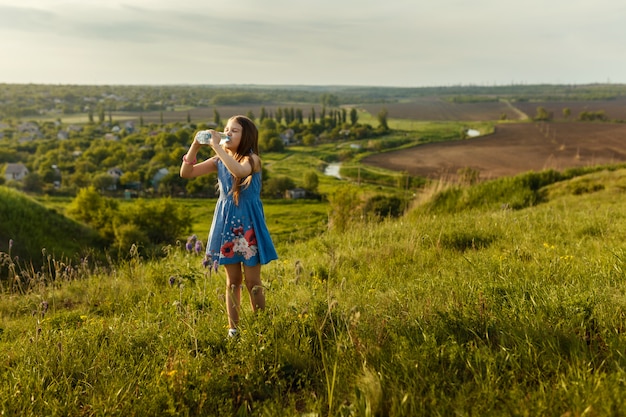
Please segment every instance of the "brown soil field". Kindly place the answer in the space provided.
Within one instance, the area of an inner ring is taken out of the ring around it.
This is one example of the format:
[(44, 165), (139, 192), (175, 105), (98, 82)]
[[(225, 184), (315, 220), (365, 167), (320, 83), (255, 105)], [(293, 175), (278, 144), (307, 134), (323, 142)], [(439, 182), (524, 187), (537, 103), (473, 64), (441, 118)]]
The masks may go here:
[(626, 124), (608, 123), (519, 123), (498, 125), (494, 134), (460, 141), (426, 144), (409, 149), (378, 154), (365, 158), (362, 163), (398, 171), (405, 171), (414, 176), (421, 176), (433, 179), (454, 179), (458, 170), (467, 167), (480, 171), (480, 179), (488, 179), (506, 176), (512, 176), (523, 172), (549, 169), (562, 170), (573, 167), (590, 166), (626, 162)]
[(536, 115), (538, 107), (543, 107), (553, 115), (554, 120), (566, 121), (562, 110), (569, 107), (570, 111), (569, 120), (575, 121), (581, 112), (586, 111), (592, 112), (604, 111), (608, 119), (616, 121), (626, 120), (626, 98), (620, 98), (612, 100), (564, 101), (544, 101), (512, 102), (510, 106), (506, 102), (462, 103), (455, 103), (447, 101), (439, 97), (419, 98), (413, 102), (364, 105), (362, 107), (375, 116), (384, 106), (388, 112), (388, 117), (393, 118), (432, 121), (477, 121), (500, 120), (502, 115), (506, 115), (506, 120), (522, 120), (526, 116), (531, 119)]
[[(539, 106), (543, 107), (549, 112), (553, 114), (554, 120), (565, 121), (563, 114), (563, 108), (569, 108), (571, 113), (569, 120), (574, 121), (582, 111), (604, 111), (609, 119), (619, 121), (626, 120), (626, 98), (611, 100), (583, 101), (516, 102), (509, 104), (503, 102), (453, 103), (439, 97), (423, 97), (410, 102), (402, 103), (383, 103), (358, 106), (375, 116), (385, 107), (390, 118), (430, 121), (479, 121), (500, 120), (504, 114), (509, 121), (523, 120), (525, 115), (531, 118), (535, 116)], [(217, 110), (224, 119), (236, 114), (247, 114), (250, 110), (256, 117), (260, 116), (262, 106), (269, 113), (274, 113), (278, 107), (300, 109), (303, 113), (304, 119), (308, 118), (311, 108), (315, 106), (318, 118), (321, 111), (321, 105), (304, 105), (300, 104), (270, 105), (264, 106), (256, 105), (218, 106)], [(215, 106), (205, 108), (195, 108), (188, 111), (163, 111), (163, 119), (165, 123), (177, 122), (186, 123), (188, 113), (193, 123), (208, 122), (213, 121), (213, 113)], [(162, 112), (156, 111), (142, 113), (145, 123), (159, 123)], [(139, 119), (140, 113), (119, 113), (115, 116), (121, 116), (125, 119)]]
[(576, 120), (581, 112), (587, 111), (590, 112), (604, 111), (609, 120), (620, 121), (626, 120), (626, 98), (619, 98), (612, 100), (567, 101), (527, 102), (512, 103), (512, 104), (531, 118), (536, 115), (538, 107), (542, 107), (552, 114), (554, 120), (565, 119), (562, 109), (569, 108), (571, 114), (569, 120)]
[(502, 115), (506, 115), (507, 120), (520, 120), (522, 117), (514, 108), (503, 102), (453, 103), (438, 97), (424, 97), (411, 102), (403, 103), (394, 103), (366, 105), (360, 106), (373, 115), (377, 115), (383, 107), (387, 109), (389, 118), (395, 118), (416, 120), (439, 121), (475, 121), (500, 120)]

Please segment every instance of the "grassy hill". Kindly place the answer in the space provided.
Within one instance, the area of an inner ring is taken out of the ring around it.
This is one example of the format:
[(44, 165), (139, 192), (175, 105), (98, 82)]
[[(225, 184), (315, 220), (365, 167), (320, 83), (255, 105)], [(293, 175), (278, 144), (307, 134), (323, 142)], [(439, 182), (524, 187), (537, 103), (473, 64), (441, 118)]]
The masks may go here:
[(47, 208), (33, 199), (18, 191), (7, 187), (0, 186), (0, 252), (9, 253), (27, 262), (31, 259), (34, 264), (39, 264), (41, 259), (45, 263), (46, 255), (42, 255), (42, 249), (46, 249), (46, 253), (58, 259), (66, 258), (75, 260), (92, 253), (101, 246), (97, 233), (86, 227), (73, 221), (51, 209)]
[(626, 342), (626, 278), (624, 274), (626, 255), (626, 169), (597, 170), (568, 176), (540, 173), (434, 192), (401, 219), (378, 222), (355, 218), (344, 233), (327, 232), (307, 240), (279, 244), (280, 259), (262, 269), (268, 307), (256, 316), (244, 305), (240, 336), (234, 341), (225, 339), (224, 272), (203, 269), (200, 258), (175, 245), (166, 249), (166, 258), (147, 261), (137, 256), (116, 266), (113, 271), (85, 270), (68, 279), (20, 295), (4, 290), (0, 309), (0, 410), (6, 415), (166, 415), (447, 416), (451, 415), (522, 416), (621, 415), (626, 407), (626, 358), (622, 352)]

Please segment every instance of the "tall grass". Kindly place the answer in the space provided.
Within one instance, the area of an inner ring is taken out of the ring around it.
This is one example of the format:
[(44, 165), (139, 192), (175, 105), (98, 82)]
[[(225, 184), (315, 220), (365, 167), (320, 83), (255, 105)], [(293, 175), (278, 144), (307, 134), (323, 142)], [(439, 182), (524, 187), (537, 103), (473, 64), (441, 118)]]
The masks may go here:
[(82, 269), (73, 277), (34, 287), (26, 295), (4, 290), (0, 309), (0, 409), (6, 415), (176, 415), (439, 416), (462, 415), (499, 416), (624, 415), (626, 382), (625, 334), (626, 304), (624, 265), (626, 258), (626, 197), (620, 187), (624, 172), (606, 172), (593, 180), (607, 184), (580, 194), (566, 188), (567, 181), (543, 187), (543, 199), (533, 206), (516, 210), (489, 205), (438, 211), (416, 209), (399, 220), (350, 224), (346, 233), (328, 232), (304, 241), (277, 242), (280, 258), (262, 269), (268, 306), (256, 316), (244, 305), (239, 339), (227, 340), (223, 271), (204, 270), (198, 257), (173, 244), (160, 260), (141, 259), (137, 254), (110, 270)]

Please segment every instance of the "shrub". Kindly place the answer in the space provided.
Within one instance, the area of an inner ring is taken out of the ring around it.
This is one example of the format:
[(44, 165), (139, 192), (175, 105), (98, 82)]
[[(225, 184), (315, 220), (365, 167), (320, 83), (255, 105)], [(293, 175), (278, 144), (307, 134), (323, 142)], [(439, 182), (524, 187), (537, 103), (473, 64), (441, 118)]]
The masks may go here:
[(365, 204), (364, 211), (369, 214), (373, 214), (378, 217), (398, 217), (403, 214), (405, 205), (403, 200), (394, 196), (391, 197), (382, 195), (378, 195), (369, 199)]

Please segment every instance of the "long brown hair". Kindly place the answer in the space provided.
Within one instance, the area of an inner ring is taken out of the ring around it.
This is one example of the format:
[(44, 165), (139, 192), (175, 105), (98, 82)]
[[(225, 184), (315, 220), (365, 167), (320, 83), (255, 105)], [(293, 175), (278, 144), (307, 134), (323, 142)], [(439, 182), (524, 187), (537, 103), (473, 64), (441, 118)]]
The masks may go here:
[(244, 179), (233, 176), (233, 186), (232, 190), (234, 202), (238, 205), (241, 186), (248, 187), (252, 179), (252, 174), (259, 170), (255, 159), (251, 157), (251, 154), (259, 154), (258, 149), (258, 130), (254, 122), (248, 117), (241, 115), (231, 116), (230, 121), (235, 120), (242, 128), (241, 139), (237, 148), (233, 156), (239, 162), (241, 162), (248, 158), (252, 167), (252, 173)]

